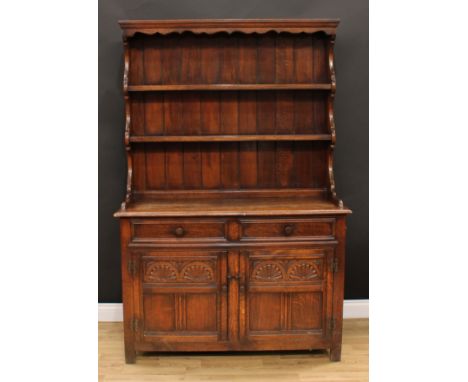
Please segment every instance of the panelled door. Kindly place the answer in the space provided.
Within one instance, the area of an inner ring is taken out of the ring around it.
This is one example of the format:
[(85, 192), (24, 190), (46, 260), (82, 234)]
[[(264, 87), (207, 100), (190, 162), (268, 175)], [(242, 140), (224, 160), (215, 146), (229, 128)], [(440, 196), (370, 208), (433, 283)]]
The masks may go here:
[(215, 349), (216, 344), (226, 340), (227, 332), (227, 253), (222, 251), (198, 250), (176, 251), (148, 251), (132, 254), (133, 260), (137, 262), (136, 271), (139, 276), (134, 278), (134, 310), (136, 314), (137, 324), (135, 329), (137, 347), (144, 348), (144, 344), (150, 343), (159, 347), (163, 350), (176, 350), (180, 344), (195, 343), (204, 343), (209, 350), (211, 343)]
[(293, 349), (297, 348), (326, 347), (329, 341), (330, 326), (332, 311), (333, 247), (329, 248), (285, 249), (241, 251), (240, 256), (240, 267), (243, 273), (240, 303), (240, 338), (245, 347), (257, 349)]

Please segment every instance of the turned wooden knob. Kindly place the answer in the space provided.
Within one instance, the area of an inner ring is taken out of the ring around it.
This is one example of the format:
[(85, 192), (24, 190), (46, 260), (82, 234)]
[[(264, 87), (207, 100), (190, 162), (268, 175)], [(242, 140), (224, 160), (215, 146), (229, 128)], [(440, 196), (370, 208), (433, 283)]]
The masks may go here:
[(284, 228), (284, 233), (287, 237), (288, 236), (292, 234), (294, 230), (294, 226), (292, 225), (286, 225)]
[(184, 228), (180, 227), (177, 227), (174, 232), (177, 237), (181, 237), (184, 236), (185, 232)]

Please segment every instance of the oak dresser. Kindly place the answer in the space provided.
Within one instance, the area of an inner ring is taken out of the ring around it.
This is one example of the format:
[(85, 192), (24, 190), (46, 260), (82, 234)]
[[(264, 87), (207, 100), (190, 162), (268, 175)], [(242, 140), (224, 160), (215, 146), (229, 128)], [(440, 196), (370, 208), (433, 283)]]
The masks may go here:
[(337, 20), (137, 20), (119, 22), (123, 32), (124, 56), (123, 91), (125, 102), (125, 144), (128, 169), (125, 200), (116, 215), (120, 220), (124, 316), (125, 352), (127, 364), (135, 362), (137, 352), (290, 350), (297, 349), (328, 349), (332, 361), (340, 361), (341, 351), (346, 215), (351, 212), (336, 196), (333, 168), (335, 129), (333, 103), (335, 94), (334, 45)]

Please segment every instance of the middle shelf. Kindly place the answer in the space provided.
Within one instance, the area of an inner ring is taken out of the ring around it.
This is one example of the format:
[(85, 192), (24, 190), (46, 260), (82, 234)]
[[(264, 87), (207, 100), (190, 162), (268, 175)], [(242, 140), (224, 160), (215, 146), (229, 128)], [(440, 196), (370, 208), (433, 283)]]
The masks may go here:
[(130, 136), (130, 142), (231, 142), (254, 141), (330, 141), (332, 137), (330, 134), (298, 134), (296, 135), (292, 134), (288, 135), (284, 134), (280, 135), (272, 134), (274, 135), (200, 135), (196, 136), (192, 135), (156, 136)]

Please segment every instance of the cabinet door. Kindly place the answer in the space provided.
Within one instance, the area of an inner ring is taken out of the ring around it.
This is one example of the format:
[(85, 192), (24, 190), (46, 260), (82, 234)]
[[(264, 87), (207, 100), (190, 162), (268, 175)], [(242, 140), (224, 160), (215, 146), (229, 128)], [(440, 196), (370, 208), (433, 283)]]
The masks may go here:
[(301, 349), (326, 347), (330, 339), (329, 335), (332, 310), (332, 272), (333, 248), (312, 249), (281, 249), (265, 251), (249, 251), (241, 253), (241, 280), (245, 287), (241, 288), (240, 307), (241, 314), (240, 327), (241, 341), (248, 347), (256, 349)]
[[(138, 263), (138, 275), (135, 279), (134, 289), (135, 293), (134, 303), (138, 322), (136, 330), (136, 337), (137, 347), (142, 350), (204, 350), (196, 345), (206, 344), (206, 349), (210, 351), (210, 344), (214, 345), (226, 339), (227, 327), (226, 253), (211, 251), (190, 251), (169, 252), (151, 251), (138, 254), (134, 254)], [(153, 345), (145, 348), (145, 344)]]

